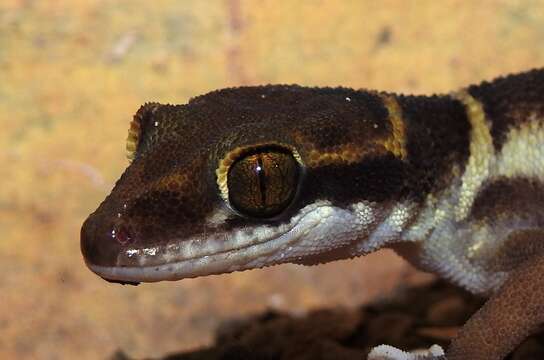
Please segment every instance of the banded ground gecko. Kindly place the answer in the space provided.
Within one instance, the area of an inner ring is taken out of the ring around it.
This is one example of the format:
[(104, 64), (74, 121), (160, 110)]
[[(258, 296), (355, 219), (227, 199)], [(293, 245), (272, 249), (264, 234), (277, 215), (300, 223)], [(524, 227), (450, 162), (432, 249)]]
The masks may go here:
[[(375, 91), (275, 85), (222, 89), (195, 98), (183, 105), (146, 104), (139, 109), (131, 123), (127, 145), (132, 161), (110, 194), (84, 224), (81, 233), (81, 248), (88, 268), (109, 281), (129, 283), (179, 279), (262, 267), (286, 262), (309, 265), (363, 255), (382, 248), (392, 248), (416, 266), (490, 299), (466, 324), (446, 351), (447, 359), (502, 359), (544, 320), (544, 182), (544, 70), (535, 70), (472, 86), (447, 95), (407, 96)], [(440, 358), (437, 352), (427, 358)]]

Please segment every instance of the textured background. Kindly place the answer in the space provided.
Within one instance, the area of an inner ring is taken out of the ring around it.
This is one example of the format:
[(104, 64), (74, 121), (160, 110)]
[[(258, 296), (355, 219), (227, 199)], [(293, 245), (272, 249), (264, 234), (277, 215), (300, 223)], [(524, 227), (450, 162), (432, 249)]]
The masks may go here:
[(400, 282), (413, 282), (422, 277), (391, 253), (381, 253), (360, 259), (311, 268), (289, 266), (186, 281), (127, 287), (105, 283), (85, 268), (79, 250), (79, 228), (84, 219), (106, 195), (126, 165), (124, 141), (131, 116), (145, 100), (178, 103), (209, 90), (241, 84), (294, 83), (305, 85), (339, 85), (416, 93), (443, 92), (501, 74), (537, 67), (544, 63), (544, 1), (276, 1), (179, 1), (1, 0), (0, 11), (0, 358), (106, 358), (117, 348), (135, 357), (154, 356), (208, 344), (220, 322), (273, 307), (298, 314), (320, 306), (354, 306), (386, 293)]

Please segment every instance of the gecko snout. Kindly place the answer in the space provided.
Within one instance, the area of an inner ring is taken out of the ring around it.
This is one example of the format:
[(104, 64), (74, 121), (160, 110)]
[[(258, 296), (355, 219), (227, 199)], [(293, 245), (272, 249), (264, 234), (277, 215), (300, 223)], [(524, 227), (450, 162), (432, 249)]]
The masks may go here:
[(81, 251), (88, 266), (109, 266), (107, 267), (117, 266), (117, 259), (123, 245), (122, 241), (127, 241), (131, 237), (125, 227), (117, 226), (110, 222), (101, 220), (102, 216), (94, 214), (87, 218), (81, 229), (80, 240)]

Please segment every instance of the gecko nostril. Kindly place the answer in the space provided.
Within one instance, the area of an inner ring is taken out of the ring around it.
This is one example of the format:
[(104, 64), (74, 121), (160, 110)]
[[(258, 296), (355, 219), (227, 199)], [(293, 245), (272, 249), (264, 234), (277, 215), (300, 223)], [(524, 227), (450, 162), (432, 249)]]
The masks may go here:
[(131, 243), (134, 239), (133, 235), (128, 226), (124, 225), (120, 224), (122, 225), (117, 225), (112, 229), (111, 234), (112, 238), (113, 238), (119, 243), (122, 245), (126, 245)]

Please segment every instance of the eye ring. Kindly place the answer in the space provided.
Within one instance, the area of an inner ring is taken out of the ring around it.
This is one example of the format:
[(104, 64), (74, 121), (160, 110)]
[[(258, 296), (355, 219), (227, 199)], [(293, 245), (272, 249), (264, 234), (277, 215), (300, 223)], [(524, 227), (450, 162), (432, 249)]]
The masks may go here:
[(292, 204), (298, 190), (301, 174), (301, 166), (291, 150), (278, 146), (266, 146), (253, 149), (243, 153), (233, 161), (228, 170), (226, 182), (228, 193), (228, 201), (231, 208), (243, 215), (256, 218), (272, 218), (282, 213)]

